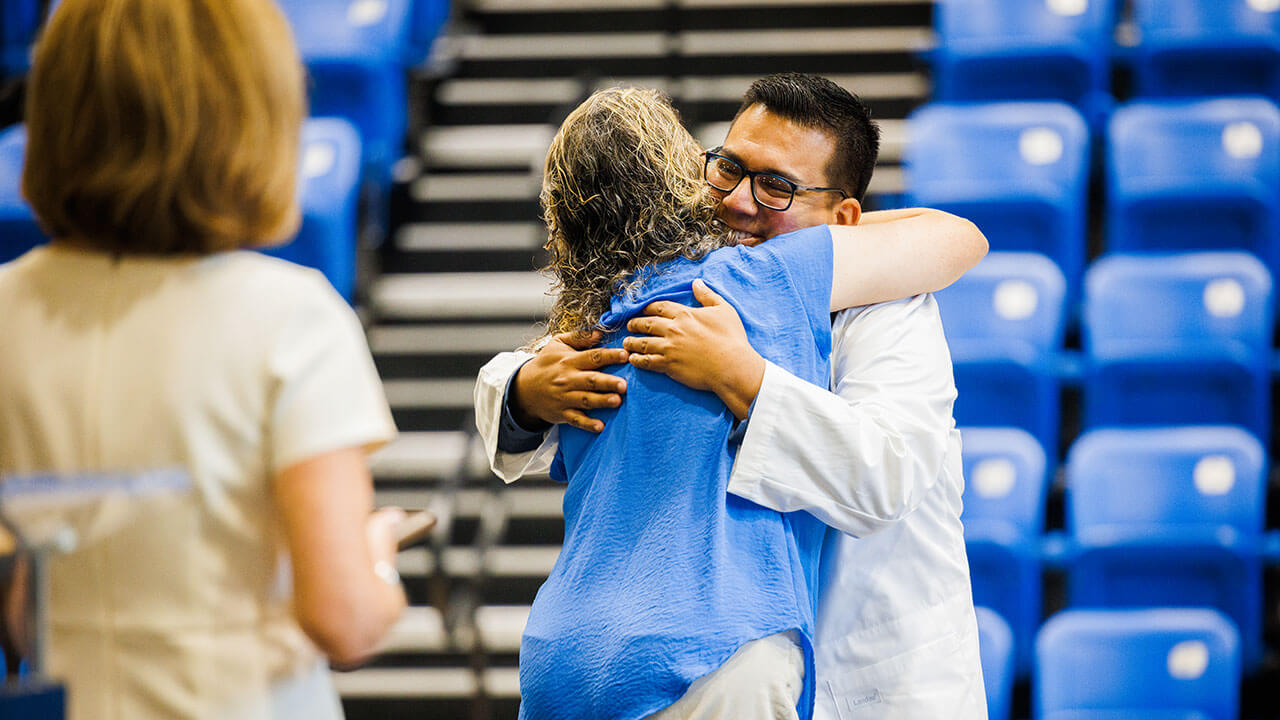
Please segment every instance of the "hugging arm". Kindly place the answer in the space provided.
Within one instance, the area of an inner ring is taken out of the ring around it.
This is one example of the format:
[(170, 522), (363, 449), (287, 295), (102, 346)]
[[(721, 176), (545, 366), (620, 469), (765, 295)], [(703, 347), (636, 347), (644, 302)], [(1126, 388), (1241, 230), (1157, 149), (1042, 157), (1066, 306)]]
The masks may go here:
[[(970, 221), (941, 211), (926, 208), (867, 213), (857, 226), (831, 226), (833, 252), (832, 311), (894, 300), (939, 290), (951, 284), (985, 256), (988, 242)], [(624, 348), (631, 353), (629, 361), (640, 368), (662, 372), (690, 387), (714, 391), (739, 419), (743, 419), (760, 389), (766, 361), (751, 347), (736, 311), (713, 291), (695, 282), (694, 295), (704, 307), (693, 308), (670, 302), (652, 303), (644, 316), (629, 321), (628, 330), (653, 337), (634, 336), (624, 340)]]
[(842, 532), (861, 538), (889, 526), (911, 513), (938, 484), (954, 425), (952, 410), (955, 394), (950, 357), (933, 297), (927, 295), (840, 314), (833, 331), (834, 392), (812, 385), (769, 363), (728, 485), (732, 493), (780, 511), (804, 510)]

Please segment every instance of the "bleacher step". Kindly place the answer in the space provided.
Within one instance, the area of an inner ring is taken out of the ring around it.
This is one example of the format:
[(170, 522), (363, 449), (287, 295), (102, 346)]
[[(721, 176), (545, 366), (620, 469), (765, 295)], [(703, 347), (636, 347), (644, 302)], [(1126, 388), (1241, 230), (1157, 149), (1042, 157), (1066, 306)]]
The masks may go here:
[(376, 281), (372, 290), (372, 306), (380, 317), (388, 319), (439, 319), (518, 318), (539, 319), (544, 317), (551, 304), (549, 279), (536, 272), (477, 272), (471, 273), (396, 274), (383, 275)]

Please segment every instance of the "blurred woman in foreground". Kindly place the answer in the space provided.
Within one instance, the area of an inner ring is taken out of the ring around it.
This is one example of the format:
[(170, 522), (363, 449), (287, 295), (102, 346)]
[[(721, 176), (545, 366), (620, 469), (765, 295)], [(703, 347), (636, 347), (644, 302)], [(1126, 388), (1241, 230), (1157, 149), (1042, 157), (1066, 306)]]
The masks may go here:
[(283, 16), (269, 0), (62, 0), (36, 48), (25, 113), (29, 139), (22, 192), (52, 240), (0, 270), (0, 477), (49, 472), (60, 477), (177, 469), (193, 482), (189, 496), (78, 552), (51, 561), (49, 675), (68, 682), (71, 718), (102, 720), (161, 718), (339, 718), (342, 712), (324, 660), (348, 665), (367, 657), (406, 605), (394, 568), (396, 510), (374, 513), (366, 453), (395, 435), (390, 414), (357, 317), (320, 274), (241, 249), (284, 241), (299, 225), (296, 170), (305, 104), (301, 63)]

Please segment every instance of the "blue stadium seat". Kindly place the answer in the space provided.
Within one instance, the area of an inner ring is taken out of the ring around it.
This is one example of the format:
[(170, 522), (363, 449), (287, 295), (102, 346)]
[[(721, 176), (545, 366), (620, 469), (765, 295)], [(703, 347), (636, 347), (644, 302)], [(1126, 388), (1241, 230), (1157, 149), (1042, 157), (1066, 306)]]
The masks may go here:
[(1280, 13), (1274, 2), (1267, 0), (1132, 0), (1135, 24), (1140, 40), (1132, 55), (1136, 93), (1145, 96), (1205, 96), (1239, 94), (1259, 94), (1280, 100)]
[(267, 250), (267, 254), (319, 269), (348, 301), (352, 300), (354, 291), (357, 238), (357, 222), (360, 164), (360, 137), (352, 125), (341, 118), (312, 118), (304, 124), (299, 177), (303, 218), (299, 234), (288, 244)]
[(1052, 457), (1057, 456), (1060, 416), (1060, 385), (1057, 374), (1057, 351), (1062, 347), (1065, 322), (1065, 283), (1062, 273), (1050, 259), (1037, 253), (993, 252), (962, 278), (936, 295), (951, 352), (958, 392), (954, 412), (958, 425), (1018, 427), (1032, 433)]
[(359, 129), (363, 146), (364, 168), (368, 178), (384, 187), (390, 183), (390, 167), (401, 156), (407, 127), (407, 60), (415, 54), (413, 39), (414, 18), (411, 0), (282, 0), (280, 4), (290, 21), (312, 81), (311, 112), (314, 116), (336, 116), (346, 118)]
[(1261, 564), (1267, 470), (1264, 448), (1248, 431), (1226, 426), (1100, 430), (1084, 434), (1072, 448), (1067, 465), (1068, 491), (1067, 522), (1076, 549), (1069, 568), (1069, 603), (1076, 607), (1206, 606), (1216, 608), (1231, 618), (1240, 632), (1245, 666), (1254, 667), (1262, 653), (1263, 590)]
[(40, 229), (30, 208), (21, 195), (21, 179), (25, 154), (26, 134), (24, 126), (16, 125), (0, 131), (0, 264), (14, 259), (47, 239)]
[(935, 97), (944, 101), (1056, 100), (1073, 104), (1092, 120), (1101, 119), (1110, 104), (1110, 57), (1115, 16), (1114, 4), (1107, 0), (1052, 0), (1030, 2), (1026, 0), (948, 0), (935, 5), (934, 20), (939, 42), (934, 54)]
[(988, 717), (992, 720), (1010, 720), (1013, 683), (1013, 637), (1008, 625), (999, 614), (987, 607), (977, 606), (975, 610), (978, 626), (980, 655), (988, 709)]
[(1211, 609), (1160, 609), (1139, 610), (1065, 611), (1047, 620), (1036, 641), (1035, 716), (1041, 720), (1238, 720), (1241, 671), (1238, 636), (1230, 621)]
[(1137, 103), (1118, 109), (1110, 122), (1108, 144), (1108, 248), (1117, 251), (1245, 249), (1254, 253), (1274, 271), (1280, 267), (1280, 156), (1280, 108), (1264, 98), (1221, 98), (1201, 101), (1158, 101)]
[(5, 0), (0, 6), (0, 76), (23, 73), (29, 66), (30, 62), (29, 52), (41, 19), (40, 14), (40, 0)]
[(990, 607), (1009, 623), (1014, 638), (1015, 666), (1018, 674), (1030, 673), (1033, 638), (1041, 620), (1042, 604), (1040, 541), (1043, 527), (1047, 489), (1046, 454), (1034, 437), (1017, 428), (980, 428), (966, 427), (961, 429), (963, 444), (962, 460), (965, 479), (962, 519), (975, 604)]
[(450, 5), (449, 0), (413, 0), (412, 35), (412, 56), (407, 58), (410, 64), (415, 64), (426, 59), (435, 40), (440, 34), (449, 17)]
[(1237, 252), (1154, 255), (1112, 255), (1095, 262), (1087, 275), (1083, 333), (1085, 356), (1085, 421), (1088, 426), (1227, 424), (1243, 426), (1260, 438), (1270, 437), (1270, 345), (1273, 322), (1272, 280), (1266, 268), (1252, 254)]
[(1029, 102), (985, 105), (928, 105), (914, 112), (908, 120), (908, 142), (905, 152), (908, 196), (913, 204), (941, 208), (971, 219), (985, 232), (993, 251), (1028, 251), (1046, 254), (1058, 264), (1068, 281), (1068, 297), (1076, 297), (1085, 252), (1089, 133), (1082, 116), (1071, 107), (1062, 103)]

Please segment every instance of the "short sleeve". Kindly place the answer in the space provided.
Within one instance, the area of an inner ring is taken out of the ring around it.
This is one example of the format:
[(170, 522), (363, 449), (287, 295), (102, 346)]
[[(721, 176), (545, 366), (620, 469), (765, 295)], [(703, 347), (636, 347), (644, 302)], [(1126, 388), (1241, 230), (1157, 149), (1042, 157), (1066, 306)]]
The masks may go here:
[(296, 307), (280, 333), (268, 365), (275, 391), (269, 419), (270, 459), (275, 472), (325, 453), (352, 447), (362, 447), (370, 451), (393, 439), (396, 432), (381, 381), (374, 365), (361, 324), (352, 309), (320, 276), (315, 283), (301, 287)]

